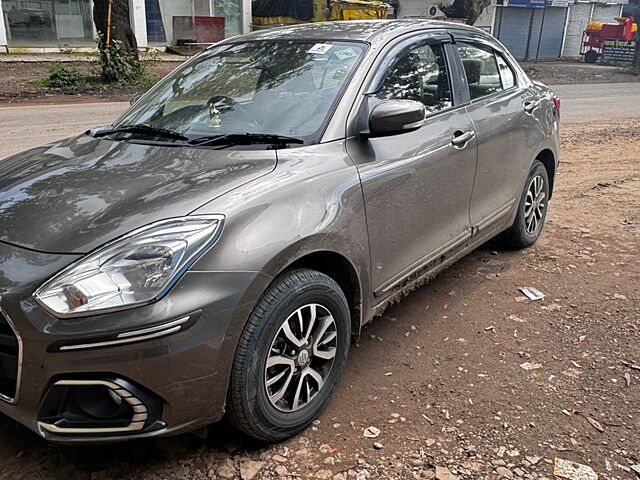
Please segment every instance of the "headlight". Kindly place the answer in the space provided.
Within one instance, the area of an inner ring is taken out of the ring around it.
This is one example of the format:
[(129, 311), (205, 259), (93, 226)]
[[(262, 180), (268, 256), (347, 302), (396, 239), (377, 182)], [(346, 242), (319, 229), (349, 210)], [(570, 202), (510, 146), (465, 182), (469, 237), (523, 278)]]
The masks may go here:
[(100, 248), (59, 273), (36, 290), (34, 297), (46, 308), (57, 316), (64, 317), (85, 315), (129, 308), (149, 303), (163, 296), (180, 277), (218, 238), (222, 227), (224, 215), (208, 215), (171, 219), (155, 223), (134, 231)]

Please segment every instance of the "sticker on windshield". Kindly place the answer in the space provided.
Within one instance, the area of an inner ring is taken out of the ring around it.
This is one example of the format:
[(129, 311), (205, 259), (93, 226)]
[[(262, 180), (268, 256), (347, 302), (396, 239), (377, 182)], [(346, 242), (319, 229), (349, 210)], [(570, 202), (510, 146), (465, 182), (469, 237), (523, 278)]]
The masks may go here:
[(346, 60), (355, 57), (357, 54), (354, 50), (353, 48), (346, 48), (334, 52), (337, 58), (342, 61), (342, 60)]
[(324, 54), (328, 52), (333, 46), (334, 45), (330, 44), (317, 43), (306, 53), (315, 54)]

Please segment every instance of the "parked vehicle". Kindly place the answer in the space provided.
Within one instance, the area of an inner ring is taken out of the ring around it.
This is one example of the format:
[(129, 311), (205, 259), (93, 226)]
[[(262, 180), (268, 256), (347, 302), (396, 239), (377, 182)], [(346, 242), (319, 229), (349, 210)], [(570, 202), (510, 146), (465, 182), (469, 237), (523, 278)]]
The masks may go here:
[(503, 46), (488, 34), (466, 25), (418, 20), (323, 23), (293, 26), (231, 38), (195, 56), (141, 97), (114, 123), (0, 161), (0, 410), (47, 439), (60, 443), (110, 442), (191, 431), (226, 417), (241, 430), (256, 438), (275, 442), (302, 430), (314, 420), (334, 393), (346, 364), (350, 344), (362, 326), (414, 284), (433, 275), (497, 234), (508, 248), (524, 248), (536, 242), (542, 230), (558, 163), (559, 101), (545, 85), (531, 82)]
[(631, 41), (636, 35), (638, 29), (633, 17), (616, 17), (617, 23), (609, 23), (590, 21), (583, 32), (582, 41), (579, 54), (584, 55), (586, 63), (595, 63), (601, 55), (603, 50), (603, 45), (606, 40), (620, 40)]

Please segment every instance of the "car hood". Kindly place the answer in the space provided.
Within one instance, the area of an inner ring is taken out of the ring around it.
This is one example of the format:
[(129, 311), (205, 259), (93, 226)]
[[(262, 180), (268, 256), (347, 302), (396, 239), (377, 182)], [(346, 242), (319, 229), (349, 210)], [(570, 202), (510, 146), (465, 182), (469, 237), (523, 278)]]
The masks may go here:
[(172, 146), (145, 145), (82, 135), (27, 151), (0, 161), (0, 241), (48, 253), (85, 253), (125, 233), (158, 220), (186, 215), (215, 198), (274, 169), (276, 164), (275, 150), (219, 150)]

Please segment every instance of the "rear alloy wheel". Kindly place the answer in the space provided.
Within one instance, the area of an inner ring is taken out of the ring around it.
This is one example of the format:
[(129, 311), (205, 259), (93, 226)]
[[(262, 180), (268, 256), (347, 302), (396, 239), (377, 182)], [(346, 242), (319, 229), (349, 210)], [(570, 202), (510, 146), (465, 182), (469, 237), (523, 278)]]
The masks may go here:
[(333, 279), (319, 272), (311, 270), (293, 270), (278, 277), (255, 308), (242, 334), (233, 364), (227, 404), (227, 416), (233, 425), (245, 433), (260, 440), (279, 441), (299, 432), (311, 423), (328, 403), (338, 384), (345, 366), (350, 342), (351, 321), (348, 303), (341, 289)]
[(525, 229), (528, 235), (533, 236), (537, 234), (542, 227), (542, 223), (545, 216), (547, 202), (546, 193), (544, 186), (544, 179), (538, 174), (532, 178), (529, 184), (525, 198), (524, 213)]
[(521, 198), (513, 225), (501, 235), (499, 239), (505, 247), (515, 249), (525, 248), (536, 242), (540, 235), (546, 218), (549, 196), (549, 181), (546, 169), (540, 161), (536, 160), (530, 170)]

